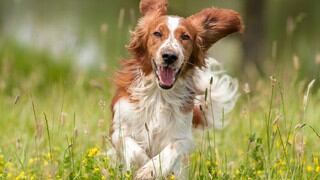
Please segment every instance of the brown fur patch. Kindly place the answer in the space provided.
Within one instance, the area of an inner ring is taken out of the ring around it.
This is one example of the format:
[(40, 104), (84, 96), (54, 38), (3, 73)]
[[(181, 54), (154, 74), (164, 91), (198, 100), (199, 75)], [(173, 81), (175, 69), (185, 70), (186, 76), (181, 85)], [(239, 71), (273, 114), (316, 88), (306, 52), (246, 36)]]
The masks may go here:
[(168, 0), (141, 0), (140, 5), (140, 11), (143, 16), (148, 15), (148, 14), (156, 12), (162, 15), (165, 15), (167, 12)]
[(207, 8), (187, 18), (194, 26), (196, 28), (199, 35), (201, 45), (204, 51), (207, 51), (211, 46), (214, 43), (220, 39), (232, 33), (242, 31), (243, 27), (242, 21), (240, 15), (236, 12), (232, 10), (228, 9)]
[[(143, 16), (134, 30), (131, 35), (131, 39), (127, 47), (133, 58), (122, 63), (122, 69), (116, 75), (114, 81), (117, 87), (116, 94), (112, 100), (111, 107), (113, 113), (113, 107), (120, 98), (127, 98), (132, 102), (136, 101), (131, 99), (129, 89), (134, 80), (138, 77), (140, 68), (145, 75), (149, 75), (153, 71), (152, 64), (152, 59), (163, 42), (167, 39), (169, 32), (166, 22), (168, 16), (164, 16), (167, 12), (168, 0), (141, 0), (140, 5), (140, 10)], [(205, 66), (205, 61), (204, 61), (206, 52), (216, 41), (230, 34), (238, 31), (242, 31), (243, 27), (241, 18), (239, 14), (233, 10), (212, 8), (207, 8), (185, 19), (182, 18), (179, 26), (174, 33), (175, 38), (182, 44), (185, 60), (185, 64), (179, 78), (185, 78), (193, 75), (193, 70), (197, 67), (201, 68)], [(195, 127), (200, 126), (205, 126), (206, 123), (199, 106), (193, 106), (193, 98), (186, 100), (186, 104), (181, 109), (182, 111), (187, 112), (193, 111), (193, 124)], [(156, 31), (161, 31), (163, 37), (156, 37), (152, 35)], [(187, 34), (191, 38), (188, 40), (181, 38), (183, 34)]]
[(202, 127), (204, 127), (206, 125), (205, 118), (204, 119), (203, 114), (201, 110), (200, 109), (199, 105), (195, 105), (193, 109), (193, 119), (192, 121), (193, 127), (197, 128)]

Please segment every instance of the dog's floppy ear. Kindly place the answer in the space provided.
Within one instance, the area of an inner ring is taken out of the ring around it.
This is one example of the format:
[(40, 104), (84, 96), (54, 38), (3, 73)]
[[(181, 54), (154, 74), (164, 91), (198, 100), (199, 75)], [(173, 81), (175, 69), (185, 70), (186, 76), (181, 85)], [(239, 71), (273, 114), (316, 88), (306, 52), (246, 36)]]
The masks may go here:
[(146, 48), (148, 29), (148, 22), (150, 21), (149, 18), (143, 17), (145, 18), (140, 19), (138, 23), (138, 24), (133, 32), (131, 32), (131, 39), (128, 45), (127, 44), (127, 48), (135, 57), (140, 58), (144, 55), (148, 53), (146, 53)]
[(197, 39), (200, 39), (201, 45), (204, 51), (206, 51), (216, 42), (220, 39), (232, 33), (241, 31), (242, 33), (243, 27), (242, 21), (240, 15), (236, 12), (232, 10), (226, 9), (211, 8), (207, 8), (187, 18), (188, 21), (193, 25), (197, 32)]
[(140, 10), (143, 16), (139, 21), (138, 24), (135, 29), (132, 33), (131, 35), (131, 39), (128, 45), (127, 46), (128, 50), (137, 58), (141, 59), (142, 60), (147, 54), (147, 50), (146, 46), (147, 40), (148, 30), (148, 26), (154, 19), (154, 18), (159, 16), (164, 15), (167, 13), (167, 7), (168, 1), (166, 0), (141, 0), (140, 3)]
[(168, 0), (141, 0), (140, 3), (140, 11), (143, 16), (144, 16), (150, 13), (158, 13), (160, 15), (165, 15), (167, 12)]

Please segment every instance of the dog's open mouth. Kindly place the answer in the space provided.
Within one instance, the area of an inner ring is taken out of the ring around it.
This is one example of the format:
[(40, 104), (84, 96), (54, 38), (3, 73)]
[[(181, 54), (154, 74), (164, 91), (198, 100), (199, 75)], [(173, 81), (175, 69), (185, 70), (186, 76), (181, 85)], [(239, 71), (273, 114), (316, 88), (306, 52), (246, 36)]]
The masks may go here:
[(171, 89), (173, 86), (179, 74), (181, 69), (177, 69), (169, 66), (160, 66), (155, 65), (156, 76), (157, 76), (159, 82), (159, 86), (163, 89)]

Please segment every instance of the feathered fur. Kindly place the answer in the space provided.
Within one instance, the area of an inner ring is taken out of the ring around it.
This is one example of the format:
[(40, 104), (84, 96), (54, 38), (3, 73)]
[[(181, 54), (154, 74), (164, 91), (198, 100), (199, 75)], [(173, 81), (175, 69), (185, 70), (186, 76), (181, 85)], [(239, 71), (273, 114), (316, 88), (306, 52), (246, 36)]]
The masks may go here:
[[(242, 24), (239, 14), (231, 10), (211, 8), (202, 11), (188, 18), (183, 18), (176, 16), (166, 16), (167, 8), (167, 0), (141, 0), (140, 5), (140, 10), (143, 16), (133, 32), (128, 48), (134, 58), (123, 62), (122, 68), (115, 77), (115, 82), (117, 89), (111, 105), (113, 115), (111, 136), (112, 142), (118, 154), (122, 157), (127, 168), (138, 168), (135, 179), (152, 179), (167, 175), (173, 171), (178, 177), (182, 170), (181, 158), (193, 149), (192, 127), (214, 127), (219, 128), (224, 125), (223, 120), (224, 114), (232, 110), (236, 102), (238, 95), (237, 91), (238, 87), (237, 81), (226, 74), (217, 61), (212, 58), (205, 58), (207, 51), (211, 45), (223, 37), (231, 33), (242, 30)], [(171, 53), (175, 58), (173, 62), (169, 64), (163, 60), (166, 53)], [(163, 83), (170, 85), (165, 87), (160, 84)]]

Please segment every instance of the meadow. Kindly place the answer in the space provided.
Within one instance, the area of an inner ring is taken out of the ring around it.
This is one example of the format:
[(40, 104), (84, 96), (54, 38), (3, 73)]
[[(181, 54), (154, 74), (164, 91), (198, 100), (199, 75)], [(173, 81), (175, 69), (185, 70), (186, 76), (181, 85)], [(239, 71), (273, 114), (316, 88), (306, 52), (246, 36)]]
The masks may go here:
[[(134, 172), (126, 171), (120, 161), (114, 162), (106, 153), (111, 146), (108, 134), (110, 115), (109, 101), (113, 91), (111, 79), (107, 70), (102, 68), (92, 73), (72, 70), (72, 66), (67, 63), (55, 63), (45, 58), (50, 58), (45, 53), (24, 51), (15, 45), (5, 47), (1, 54), (2, 62), (0, 97), (1, 126), (0, 147), (0, 179), (132, 179)], [(313, 87), (318, 80), (306, 81), (298, 80), (298, 68), (291, 64), (291, 76), (283, 76), (279, 73), (267, 79), (260, 79), (253, 88), (247, 83), (241, 83), (240, 88), (241, 95), (234, 111), (226, 117), (227, 126), (223, 129), (195, 130), (196, 147), (190, 156), (186, 167), (189, 179), (318, 179), (320, 174), (320, 144), (319, 109), (320, 91)], [(22, 64), (23, 58), (30, 58), (35, 60), (29, 64), (24, 64), (19, 67), (17, 64)], [(164, 178), (175, 179), (174, 175)], [(32, 68), (32, 64), (36, 64), (38, 68)]]
[[(60, 43), (58, 47), (66, 50), (58, 56), (42, 46), (48, 45), (46, 41), (40, 42), (31, 38), (31, 46), (25, 44), (26, 38), (21, 41), (7, 33), (16, 31), (19, 37), (19, 28), (7, 30), (1, 27), (6, 21), (0, 17), (0, 46), (0, 179), (117, 179), (133, 179), (135, 171), (126, 171), (121, 161), (108, 156), (107, 152), (111, 147), (109, 132), (111, 118), (110, 101), (115, 90), (112, 81), (112, 75), (117, 68), (121, 58), (129, 56), (124, 47), (129, 37), (129, 31), (137, 21), (137, 11), (129, 9), (137, 4), (133, 1), (128, 5), (123, 1), (115, 2), (115, 8), (105, 11), (107, 1), (94, 4), (84, 3), (84, 7), (91, 9), (89, 13), (83, 9), (77, 13), (91, 14), (94, 10), (97, 14), (83, 17), (81, 27), (81, 32), (69, 33), (61, 38), (51, 40), (53, 44)], [(318, 51), (307, 47), (318, 47), (316, 39), (312, 39), (312, 33), (307, 33), (305, 40), (301, 35), (309, 26), (301, 26), (299, 13), (294, 20), (294, 27), (305, 27), (287, 34), (286, 30), (271, 33), (267, 43), (268, 51), (264, 58), (267, 59), (265, 76), (259, 76), (234, 68), (231, 72), (239, 81), (239, 99), (234, 110), (224, 118), (227, 125), (222, 129), (194, 129), (195, 148), (186, 161), (187, 179), (320, 179), (320, 105), (319, 72), (320, 56)], [(92, 41), (85, 39), (92, 34), (83, 30), (90, 21), (89, 30), (96, 32), (91, 38), (97, 40), (97, 46), (92, 47), (103, 49), (98, 63), (88, 66), (85, 52), (79, 59), (85, 59), (80, 65), (74, 62), (74, 55), (92, 46), (78, 46), (78, 44), (90, 44)], [(224, 61), (223, 57), (228, 55), (223, 49), (231, 44), (239, 44), (239, 35), (226, 40), (224, 44), (217, 44), (213, 51), (217, 52), (218, 60)], [(233, 1), (227, 2), (217, 0), (216, 4), (238, 8), (239, 2)], [(68, 8), (62, 10), (52, 5), (53, 10), (47, 13), (56, 17), (56, 10), (68, 12)], [(240, 53), (230, 53), (235, 55), (228, 58), (234, 61), (241, 59)], [(62, 39), (80, 37), (73, 45)], [(43, 27), (42, 32), (52, 32), (40, 23), (33, 28)], [(278, 8), (270, 10), (276, 17), (276, 10), (281, 11), (280, 5), (285, 3), (278, 3)], [(298, 42), (289, 46), (280, 40), (282, 35), (288, 43)], [(177, 179), (173, 174), (162, 178), (172, 180)], [(181, 5), (181, 2), (172, 5), (177, 11)], [(13, 7), (8, 0), (2, 7)], [(32, 32), (45, 39), (46, 34)], [(43, 4), (33, 3), (41, 9)], [(197, 4), (196, 8), (208, 6)], [(228, 70), (233, 68), (225, 64)], [(21, 9), (17, 8), (22, 18)], [(281, 26), (272, 25), (275, 29)], [(34, 16), (40, 16), (37, 11)], [(249, 73), (249, 78), (243, 75)], [(320, 27), (316, 25), (313, 30)], [(110, 31), (115, 33), (110, 36)], [(70, 17), (76, 17), (71, 13)], [(313, 43), (307, 43), (311, 39)], [(206, 100), (210, 103), (210, 97)], [(62, 30), (68, 31), (67, 27)]]

